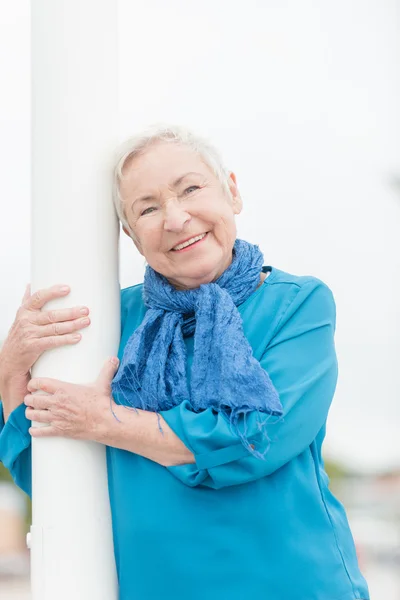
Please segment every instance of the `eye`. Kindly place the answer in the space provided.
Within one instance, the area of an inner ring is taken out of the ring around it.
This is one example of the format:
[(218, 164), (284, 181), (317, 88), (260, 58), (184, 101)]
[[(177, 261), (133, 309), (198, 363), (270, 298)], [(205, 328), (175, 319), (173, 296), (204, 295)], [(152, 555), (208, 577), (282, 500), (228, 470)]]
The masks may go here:
[(150, 207), (146, 209), (141, 213), (141, 217), (142, 216), (150, 213), (146, 212), (150, 210), (155, 210), (155, 207)]
[(193, 191), (197, 189), (200, 189), (200, 187), (196, 185), (193, 185), (189, 186), (189, 187), (185, 189), (185, 193), (191, 193), (191, 191)]

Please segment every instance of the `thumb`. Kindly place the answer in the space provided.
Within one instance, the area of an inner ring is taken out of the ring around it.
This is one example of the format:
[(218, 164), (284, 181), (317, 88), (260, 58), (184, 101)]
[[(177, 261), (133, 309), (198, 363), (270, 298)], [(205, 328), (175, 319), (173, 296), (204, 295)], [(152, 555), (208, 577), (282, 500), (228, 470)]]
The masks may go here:
[(110, 388), (110, 385), (113, 378), (118, 369), (119, 363), (119, 359), (116, 357), (110, 357), (104, 364), (100, 372), (98, 379), (98, 383), (108, 389)]

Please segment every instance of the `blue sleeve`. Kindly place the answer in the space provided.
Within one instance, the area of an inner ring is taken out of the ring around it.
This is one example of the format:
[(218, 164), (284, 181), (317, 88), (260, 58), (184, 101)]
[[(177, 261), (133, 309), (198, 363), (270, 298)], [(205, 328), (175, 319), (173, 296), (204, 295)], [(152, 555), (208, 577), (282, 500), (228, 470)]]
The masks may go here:
[(3, 411), (1, 401), (0, 403), (0, 460), (9, 471), (15, 483), (31, 497), (31, 437), (28, 431), (31, 423), (25, 416), (26, 405), (22, 404), (12, 411), (6, 423), (4, 425)]
[(284, 312), (273, 336), (260, 361), (261, 366), (267, 371), (279, 395), (284, 411), (282, 419), (265, 425), (268, 441), (264, 439), (257, 425), (257, 413), (249, 413), (246, 422), (248, 439), (261, 453), (267, 449), (264, 459), (254, 457), (231, 431), (228, 419), (222, 414), (210, 408), (197, 414), (191, 411), (187, 401), (161, 414), (167, 423), (194, 455), (196, 463), (167, 467), (170, 472), (183, 483), (191, 487), (200, 485), (216, 489), (250, 482), (272, 474), (310, 446), (325, 423), (337, 382), (337, 364), (334, 341), (336, 312), (334, 299), (329, 288), (319, 280), (313, 278), (300, 286), (294, 298)]

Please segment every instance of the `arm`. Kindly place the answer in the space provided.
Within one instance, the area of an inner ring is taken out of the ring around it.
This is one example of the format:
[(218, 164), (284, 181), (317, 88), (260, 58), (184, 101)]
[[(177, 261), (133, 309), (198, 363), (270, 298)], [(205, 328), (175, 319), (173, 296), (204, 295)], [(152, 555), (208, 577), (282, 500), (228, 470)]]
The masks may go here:
[(27, 386), (31, 378), (30, 370), (23, 374), (18, 374), (10, 375), (6, 362), (6, 361), (0, 352), (0, 399), (2, 399), (2, 413), (5, 424), (7, 422), (8, 418), (15, 408), (23, 404), (24, 398), (27, 392)]
[(9, 471), (15, 483), (29, 495), (31, 494), (31, 440), (28, 431), (31, 422), (25, 417), (24, 397), (27, 392), (27, 385), (31, 379), (30, 372), (25, 374), (12, 377), (4, 376), (4, 368), (2, 368), (2, 375), (0, 379), (0, 413), (0, 460)]
[(20, 488), (30, 496), (31, 494), (31, 438), (28, 432), (30, 426), (30, 422), (25, 416), (25, 406), (23, 403), (13, 410), (4, 424), (2, 403), (0, 401), (0, 460), (10, 472), (13, 479)]
[(7, 337), (2, 346), (0, 354), (0, 396), (3, 401), (0, 405), (0, 459), (10, 472), (15, 482), (27, 493), (31, 494), (31, 454), (29, 428), (30, 422), (25, 416), (24, 398), (27, 393), (27, 386), (31, 378), (30, 370), (37, 360), (46, 350), (78, 342), (71, 333), (86, 326), (82, 323), (79, 308), (44, 311), (46, 302), (65, 296), (70, 291), (60, 286), (54, 286), (48, 289), (38, 290), (31, 295), (30, 285), (28, 285)]
[[(95, 396), (97, 409), (102, 415), (90, 438), (104, 444), (139, 454), (168, 468), (173, 475), (189, 486), (201, 485), (216, 488), (248, 482), (269, 475), (306, 449), (313, 441), (325, 422), (336, 384), (337, 366), (334, 346), (335, 306), (331, 291), (318, 280), (310, 280), (297, 289), (295, 296), (280, 318), (274, 334), (260, 362), (269, 374), (280, 396), (284, 409), (284, 418), (274, 424), (269, 420), (261, 433), (257, 425), (257, 415), (251, 412), (246, 418), (247, 438), (261, 452), (268, 449), (264, 460), (254, 457), (231, 431), (228, 421), (224, 415), (210, 408), (195, 414), (186, 401), (170, 410), (161, 412), (160, 423), (163, 433), (159, 430), (158, 415), (147, 411), (133, 410), (111, 403), (118, 420), (110, 412), (110, 395), (101, 395), (102, 384)], [(87, 386), (74, 386), (51, 380), (42, 380), (36, 385), (56, 398), (56, 392), (63, 384), (65, 388), (62, 398), (64, 411), (58, 419), (65, 422), (66, 397), (72, 405), (77, 402), (77, 388), (82, 387), (85, 394)], [(109, 390), (111, 373), (107, 367), (104, 372), (104, 386)], [(40, 435), (55, 435), (51, 427), (39, 430)], [(49, 396), (36, 396), (36, 401), (49, 402)], [(263, 436), (265, 432), (271, 442), (265, 442)], [(105, 399), (99, 405), (98, 397)]]
[[(114, 404), (113, 409), (120, 422), (115, 419), (110, 410), (110, 397), (104, 403), (102, 425), (91, 438), (95, 441), (137, 453), (165, 466), (184, 464), (195, 461), (193, 455), (160, 416), (160, 422), (164, 435), (160, 436), (157, 414), (140, 410), (138, 412), (127, 410), (123, 407)], [(29, 432), (31, 421), (25, 417), (26, 407), (23, 402), (12, 411), (4, 424), (2, 403), (0, 401), (0, 460), (10, 472), (16, 484), (31, 496), (31, 436)], [(15, 399), (15, 395), (11, 391), (3, 395)]]
[(251, 413), (246, 420), (249, 441), (260, 451), (268, 449), (264, 460), (253, 457), (232, 433), (227, 418), (210, 408), (198, 414), (192, 412), (187, 402), (161, 413), (168, 425), (193, 453), (195, 463), (169, 467), (170, 473), (189, 486), (203, 485), (215, 489), (248, 482), (270, 475), (309, 447), (325, 423), (336, 385), (337, 377), (337, 364), (334, 343), (335, 317), (335, 304), (329, 288), (317, 280), (311, 280), (301, 286), (282, 317), (275, 333), (260, 362), (267, 371), (280, 397), (284, 410), (283, 419), (274, 424), (266, 424), (265, 430), (270, 442), (263, 441), (262, 434), (257, 427), (256, 413)]
[[(164, 466), (181, 465), (195, 462), (193, 454), (184, 444), (160, 415), (159, 422), (157, 413), (137, 409), (135, 410), (113, 403), (113, 411), (118, 420), (117, 421), (109, 409), (106, 413), (100, 432), (96, 440), (106, 445), (136, 453)], [(162, 435), (159, 428), (159, 425), (162, 429)]]

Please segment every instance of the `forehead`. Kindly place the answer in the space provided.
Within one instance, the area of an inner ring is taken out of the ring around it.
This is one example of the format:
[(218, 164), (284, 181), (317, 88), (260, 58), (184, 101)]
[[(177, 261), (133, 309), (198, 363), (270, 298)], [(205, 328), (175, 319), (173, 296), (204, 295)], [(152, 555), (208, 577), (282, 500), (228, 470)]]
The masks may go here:
[[(209, 176), (213, 174), (210, 168), (205, 163), (200, 155), (186, 146), (174, 143), (159, 143), (155, 144), (130, 160), (124, 166), (123, 173), (125, 186), (139, 188), (146, 186), (167, 185), (185, 173), (192, 171)], [(124, 185), (122, 181), (120, 185)]]

